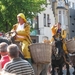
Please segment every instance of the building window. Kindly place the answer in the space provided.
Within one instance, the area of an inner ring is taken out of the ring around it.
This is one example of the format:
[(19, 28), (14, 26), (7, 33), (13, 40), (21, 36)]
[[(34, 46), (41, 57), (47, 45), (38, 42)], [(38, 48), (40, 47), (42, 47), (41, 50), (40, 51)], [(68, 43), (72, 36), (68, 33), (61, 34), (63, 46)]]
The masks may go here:
[(62, 15), (59, 15), (59, 22), (62, 23)]
[(35, 43), (36, 43), (36, 39), (32, 39), (32, 42)]
[(74, 30), (71, 31), (74, 32)]
[(72, 18), (72, 16), (69, 17)]
[(71, 24), (74, 25), (74, 23)]
[(46, 28), (46, 14), (44, 14), (44, 25)]
[(63, 10), (63, 24), (66, 24), (67, 26), (67, 15), (65, 15), (65, 10)]
[(68, 0), (65, 0), (66, 3), (68, 3)]
[(47, 14), (47, 26), (50, 27), (50, 21), (49, 14)]
[(37, 14), (37, 27), (36, 27), (38, 30), (39, 26), (39, 16)]
[(65, 11), (63, 10), (59, 10), (58, 13), (58, 22), (62, 23), (61, 24), (61, 25), (65, 25), (66, 20), (65, 22), (66, 19), (65, 16)]
[(61, 24), (62, 22), (62, 15), (60, 10), (58, 16), (58, 20)]
[(71, 7), (71, 2), (69, 2), (69, 7)]
[(72, 7), (74, 10), (74, 3), (72, 3)]

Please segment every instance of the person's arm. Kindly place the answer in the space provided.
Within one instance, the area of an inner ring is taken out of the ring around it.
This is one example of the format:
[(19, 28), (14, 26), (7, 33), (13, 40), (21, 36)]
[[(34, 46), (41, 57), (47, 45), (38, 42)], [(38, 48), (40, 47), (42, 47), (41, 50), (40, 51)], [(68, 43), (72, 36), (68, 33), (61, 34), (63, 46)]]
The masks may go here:
[(55, 25), (51, 27), (52, 35), (55, 35), (56, 33), (56, 25)]
[(66, 30), (63, 30), (62, 33), (62, 35), (61, 35), (64, 40), (66, 37)]

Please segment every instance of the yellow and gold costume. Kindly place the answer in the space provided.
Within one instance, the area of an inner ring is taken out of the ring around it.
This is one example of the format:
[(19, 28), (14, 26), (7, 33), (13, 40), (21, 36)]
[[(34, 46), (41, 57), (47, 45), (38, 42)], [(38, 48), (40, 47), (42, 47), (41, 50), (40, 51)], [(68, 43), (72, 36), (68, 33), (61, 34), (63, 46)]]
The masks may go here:
[(31, 43), (30, 32), (30, 26), (27, 22), (23, 13), (21, 13), (17, 15), (19, 16), (26, 22), (22, 25), (24, 25), (24, 28), (19, 30), (19, 28), (17, 31), (17, 29), (19, 25), (19, 23), (18, 23), (14, 25), (13, 26), (12, 30), (10, 31), (16, 31), (16, 34), (15, 41), (19, 41), (22, 42), (22, 52), (25, 58), (27, 59), (31, 58), (31, 57), (28, 47)]
[[(63, 41), (63, 49), (66, 54), (68, 53), (67, 50), (66, 45), (64, 40), (66, 37), (66, 30), (62, 30), (61, 28), (61, 36), (63, 40), (62, 43)], [(56, 38), (60, 36), (57, 35), (57, 32), (58, 28), (54, 26), (51, 27), (52, 35), (56, 37)], [(54, 39), (52, 36), (51, 42), (55, 40)]]

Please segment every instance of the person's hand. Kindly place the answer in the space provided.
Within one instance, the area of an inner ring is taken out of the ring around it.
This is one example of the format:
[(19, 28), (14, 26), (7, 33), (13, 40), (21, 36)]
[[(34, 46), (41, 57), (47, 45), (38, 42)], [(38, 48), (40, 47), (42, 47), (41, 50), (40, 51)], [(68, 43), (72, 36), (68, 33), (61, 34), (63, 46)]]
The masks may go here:
[(57, 27), (56, 23), (54, 26), (55, 27)]

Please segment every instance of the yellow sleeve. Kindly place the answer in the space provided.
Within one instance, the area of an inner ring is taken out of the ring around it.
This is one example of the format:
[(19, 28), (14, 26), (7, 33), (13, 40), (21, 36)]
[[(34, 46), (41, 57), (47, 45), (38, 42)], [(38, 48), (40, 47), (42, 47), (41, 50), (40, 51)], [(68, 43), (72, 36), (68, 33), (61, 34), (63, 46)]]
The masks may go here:
[(17, 31), (17, 35), (26, 36), (26, 35), (30, 35), (30, 26), (28, 24), (25, 28), (25, 29)]
[(62, 39), (63, 37), (65, 40), (66, 36), (66, 30), (63, 30), (62, 33), (61, 37), (62, 35)]
[(54, 26), (51, 27), (52, 35), (55, 35), (56, 33), (56, 27)]

